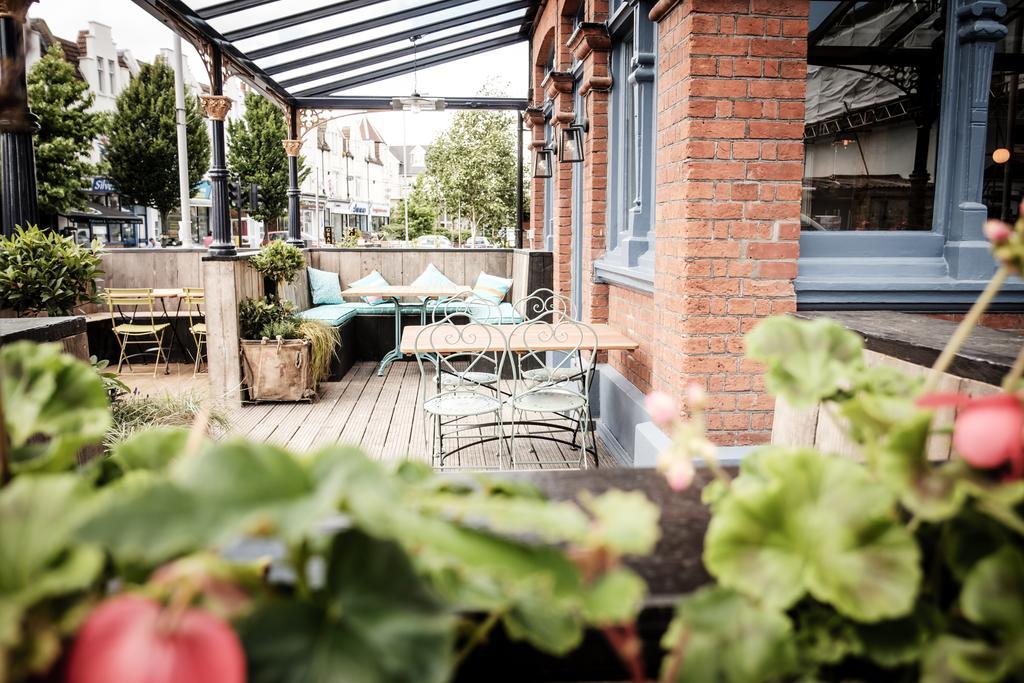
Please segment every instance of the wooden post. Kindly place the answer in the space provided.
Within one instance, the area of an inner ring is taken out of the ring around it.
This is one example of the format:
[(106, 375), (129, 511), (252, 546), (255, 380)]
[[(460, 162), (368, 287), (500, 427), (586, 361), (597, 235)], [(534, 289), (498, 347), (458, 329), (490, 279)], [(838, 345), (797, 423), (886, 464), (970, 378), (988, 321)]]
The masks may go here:
[(241, 377), (238, 308), (240, 287), (236, 283), (236, 270), (247, 267), (245, 262), (235, 259), (209, 257), (203, 260), (203, 277), (206, 300), (207, 347), (210, 396), (216, 400), (223, 400), (228, 408), (241, 405)]

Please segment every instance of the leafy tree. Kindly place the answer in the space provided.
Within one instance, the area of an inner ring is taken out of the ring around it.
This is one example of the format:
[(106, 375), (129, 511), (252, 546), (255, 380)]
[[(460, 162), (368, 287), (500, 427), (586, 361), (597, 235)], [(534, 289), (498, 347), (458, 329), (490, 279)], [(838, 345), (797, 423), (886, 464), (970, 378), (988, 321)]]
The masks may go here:
[[(252, 183), (260, 185), (262, 201), (258, 209), (249, 213), (260, 222), (274, 221), (284, 215), (287, 209), (288, 160), (281, 141), (289, 137), (284, 115), (273, 103), (256, 93), (250, 91), (245, 98), (245, 113), (243, 119), (228, 122), (228, 164), (232, 177), (240, 178), (245, 189)], [(300, 156), (300, 179), (303, 174), (303, 160)]]
[(55, 227), (57, 214), (84, 207), (87, 201), (84, 178), (96, 173), (96, 169), (89, 159), (92, 142), (103, 130), (107, 121), (104, 115), (89, 111), (94, 100), (87, 83), (76, 76), (74, 67), (65, 60), (62, 46), (56, 42), (28, 73), (28, 94), (31, 107), (39, 118), (40, 129), (34, 139), (39, 209), (45, 223)]
[(507, 113), (483, 111), (461, 111), (455, 116), (451, 126), (434, 141), (426, 155), (426, 173), (436, 185), (438, 201), (442, 196), (449, 209), (460, 206), (460, 212), (476, 234), (496, 235), (501, 230), (514, 224), (515, 216), (516, 176), (515, 119)]
[[(421, 175), (414, 182), (409, 198), (409, 239), (413, 240), (422, 235), (431, 234), (435, 231), (437, 212), (435, 208), (436, 202), (425, 181), (425, 176)], [(393, 206), (388, 232), (398, 239), (404, 239), (405, 233), (405, 198)]]
[[(179, 205), (174, 78), (173, 70), (160, 58), (151, 65), (143, 65), (139, 74), (117, 98), (117, 109), (113, 119), (107, 150), (110, 174), (120, 193), (138, 204), (154, 208), (160, 213), (161, 225), (167, 228), (167, 214)], [(188, 176), (191, 189), (195, 189), (210, 165), (210, 141), (196, 98), (186, 97), (185, 101), (188, 155)]]

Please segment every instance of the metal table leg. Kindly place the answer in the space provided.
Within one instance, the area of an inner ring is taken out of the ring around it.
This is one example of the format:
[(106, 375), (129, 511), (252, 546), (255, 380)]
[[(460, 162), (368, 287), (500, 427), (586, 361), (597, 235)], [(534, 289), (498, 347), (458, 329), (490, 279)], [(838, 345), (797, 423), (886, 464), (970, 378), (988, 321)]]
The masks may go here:
[(402, 311), (399, 299), (394, 297), (389, 299), (395, 305), (395, 328), (394, 332), (395, 338), (395, 343), (394, 348), (388, 351), (380, 362), (377, 372), (378, 376), (383, 376), (388, 366), (393, 362), (403, 357), (403, 355), (400, 350), (401, 338), (401, 319)]
[(165, 352), (165, 375), (170, 374), (169, 367), (169, 358), (173, 349), (174, 342), (176, 339), (178, 343), (187, 353), (187, 347), (178, 335), (176, 322), (180, 313), (180, 308), (182, 299), (178, 296), (175, 316), (172, 318), (169, 313), (166, 304), (166, 298), (161, 296), (160, 300), (164, 315), (165, 320), (168, 320), (171, 333), (171, 337), (168, 341), (168, 347)]

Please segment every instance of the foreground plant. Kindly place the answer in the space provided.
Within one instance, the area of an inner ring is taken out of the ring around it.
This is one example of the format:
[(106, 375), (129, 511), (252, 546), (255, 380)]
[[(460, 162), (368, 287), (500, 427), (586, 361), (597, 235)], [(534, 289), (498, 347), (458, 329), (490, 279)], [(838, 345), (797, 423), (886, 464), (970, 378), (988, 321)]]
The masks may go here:
[(52, 316), (69, 316), (77, 305), (97, 300), (95, 279), (102, 275), (101, 260), (96, 254), (52, 230), (44, 230), (32, 225), (24, 228), (18, 226), (11, 237), (0, 237), (0, 309), (13, 310), (19, 316), (43, 313)]
[[(243, 440), (208, 441), (202, 420), (190, 429), (164, 427), (141, 430), (114, 446), (104, 459), (79, 467), (65, 453), (69, 443), (82, 444), (82, 424), (70, 397), (98, 397), (104, 404), (96, 415), (110, 421), (102, 380), (88, 367), (50, 347), (25, 343), (0, 350), (2, 396), (22, 401), (16, 433), (9, 414), (0, 444), (18, 444), (18, 464), (13, 480), (0, 492), (0, 681), (26, 681), (67, 670), (68, 683), (191, 681), (251, 682), (363, 680), (387, 682), (444, 682), (495, 627), (547, 653), (564, 654), (579, 645), (587, 628), (601, 629), (626, 661), (635, 661), (635, 619), (644, 598), (645, 584), (622, 560), (651, 552), (658, 538), (658, 510), (640, 494), (612, 491), (567, 502), (548, 502), (534, 488), (482, 477), (441, 477), (422, 465), (406, 462), (393, 471), (353, 449), (334, 446), (303, 455)], [(55, 423), (50, 416), (59, 404), (68, 414)]]
[[(676, 489), (683, 461), (699, 457), (715, 471), (717, 479), (702, 492), (713, 513), (704, 542), (704, 564), (717, 583), (682, 599), (663, 643), (666, 650), (661, 681), (753, 683), (786, 680), (972, 682), (1024, 680), (1024, 414), (1020, 384), (1024, 351), (997, 394), (978, 398), (929, 393), (998, 288), (999, 276), (969, 315), (924, 382), (890, 367), (867, 367), (860, 337), (827, 320), (766, 319), (745, 338), (748, 357), (765, 364), (768, 391), (796, 407), (817, 405), (837, 417), (861, 452), (863, 463), (808, 448), (763, 447), (744, 459), (735, 479), (715, 466), (714, 449), (706, 440), (699, 405), (690, 409), (693, 420), (678, 420), (679, 409), (658, 395), (649, 399), (651, 416), (667, 422), (675, 439), (658, 464)], [(1024, 262), (1024, 224), (988, 231), (995, 238), (1003, 276)], [(930, 462), (927, 449), (932, 435), (950, 432), (954, 454), (948, 462)], [(952, 405), (960, 408), (953, 425), (937, 424), (932, 409)]]

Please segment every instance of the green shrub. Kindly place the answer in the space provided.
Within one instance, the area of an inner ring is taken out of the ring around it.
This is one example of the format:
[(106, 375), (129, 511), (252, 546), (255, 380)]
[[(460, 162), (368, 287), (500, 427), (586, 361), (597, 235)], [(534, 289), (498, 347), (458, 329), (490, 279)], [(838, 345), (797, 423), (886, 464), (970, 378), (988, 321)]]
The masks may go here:
[(293, 320), (276, 320), (269, 323), (262, 328), (259, 335), (260, 338), (277, 339), (275, 338), (290, 339), (298, 338), (297, 328), (298, 324)]
[(70, 315), (76, 305), (96, 300), (95, 278), (102, 274), (100, 258), (93, 252), (52, 231), (42, 230), (36, 226), (18, 227), (10, 238), (0, 238), (0, 309), (12, 309), (20, 316), (45, 312), (51, 316)]
[(314, 386), (318, 386), (329, 374), (331, 361), (334, 357), (340, 344), (340, 334), (337, 328), (315, 320), (305, 320), (298, 325), (296, 330), (297, 336), (309, 340), (311, 344), (311, 366)]
[(250, 265), (264, 276), (278, 283), (290, 283), (302, 268), (306, 265), (302, 250), (281, 240), (275, 240), (262, 247), (259, 253), (250, 259)]
[(242, 339), (261, 339), (266, 328), (273, 323), (289, 321), (297, 325), (297, 320), (294, 313), (294, 306), (291, 302), (278, 300), (271, 297), (263, 299), (245, 298), (239, 306), (239, 315), (240, 335)]

